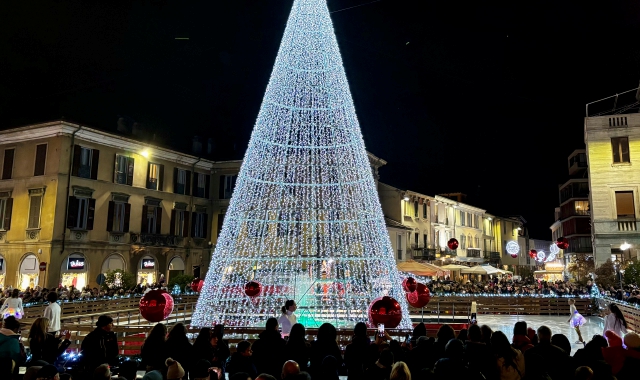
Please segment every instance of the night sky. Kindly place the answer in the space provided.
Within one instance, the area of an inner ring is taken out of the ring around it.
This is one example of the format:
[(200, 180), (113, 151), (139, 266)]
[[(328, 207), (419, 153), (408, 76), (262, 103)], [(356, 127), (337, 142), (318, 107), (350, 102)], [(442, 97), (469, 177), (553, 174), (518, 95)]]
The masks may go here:
[[(381, 0), (328, 0), (329, 6), (367, 149), (389, 163), (381, 171), (382, 182), (430, 195), (446, 192), (463, 192), (469, 195), (467, 202), (497, 215), (523, 215), (534, 238), (549, 239), (554, 209), (558, 204), (558, 185), (567, 180), (567, 156), (575, 149), (584, 147), (583, 128), (585, 104), (638, 86), (640, 66), (640, 1), (529, 1), (493, 2)], [(114, 132), (118, 118), (137, 122), (155, 135), (155, 143), (188, 150), (194, 135), (214, 139), (214, 159), (242, 159), (264, 93), (292, 2), (288, 0), (178, 1), (26, 1), (6, 0), (0, 3), (0, 129), (61, 118)]]

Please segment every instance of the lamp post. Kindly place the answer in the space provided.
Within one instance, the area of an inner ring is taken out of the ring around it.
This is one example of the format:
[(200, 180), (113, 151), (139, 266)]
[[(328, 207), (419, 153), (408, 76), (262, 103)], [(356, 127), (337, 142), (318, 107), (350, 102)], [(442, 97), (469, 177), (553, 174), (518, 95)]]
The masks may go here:
[(620, 285), (620, 289), (622, 289), (622, 279), (620, 269), (621, 263), (617, 258), (613, 263), (615, 267), (617, 274), (617, 275), (619, 278)]

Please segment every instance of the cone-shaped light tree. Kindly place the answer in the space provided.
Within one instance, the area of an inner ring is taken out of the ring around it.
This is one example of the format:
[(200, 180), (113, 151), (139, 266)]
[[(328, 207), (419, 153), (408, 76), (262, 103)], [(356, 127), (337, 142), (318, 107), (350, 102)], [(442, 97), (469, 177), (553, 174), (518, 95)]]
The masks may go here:
[[(261, 325), (266, 318), (280, 315), (280, 308), (288, 298), (298, 303), (297, 320), (309, 328), (328, 321), (337, 326), (352, 326), (356, 321), (368, 321), (368, 306), (375, 298), (386, 295), (396, 298), (402, 306), (403, 319), (399, 327), (410, 328), (406, 304), (371, 170), (327, 6), (325, 0), (295, 0), (226, 216), (192, 320), (192, 326), (210, 326), (217, 323), (240, 326)], [(248, 296), (243, 287), (251, 280), (261, 284), (260, 294)]]

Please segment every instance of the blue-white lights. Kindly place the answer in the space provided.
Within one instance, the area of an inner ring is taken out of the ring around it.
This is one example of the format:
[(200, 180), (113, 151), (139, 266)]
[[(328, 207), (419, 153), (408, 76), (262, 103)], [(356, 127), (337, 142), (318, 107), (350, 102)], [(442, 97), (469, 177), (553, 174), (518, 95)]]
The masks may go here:
[[(328, 10), (324, 0), (295, 0), (283, 38), (216, 247), (192, 321), (193, 326), (210, 326), (218, 322), (233, 325), (255, 325), (269, 317), (278, 316), (285, 299), (293, 299), (298, 303), (297, 318), (309, 328), (328, 321), (342, 327), (351, 325), (356, 321), (366, 321), (368, 305), (375, 298), (388, 293), (402, 304), (404, 318), (399, 328), (411, 328), (408, 313), (370, 166)], [(262, 284), (262, 293), (254, 298), (247, 297), (241, 288), (250, 279)]]

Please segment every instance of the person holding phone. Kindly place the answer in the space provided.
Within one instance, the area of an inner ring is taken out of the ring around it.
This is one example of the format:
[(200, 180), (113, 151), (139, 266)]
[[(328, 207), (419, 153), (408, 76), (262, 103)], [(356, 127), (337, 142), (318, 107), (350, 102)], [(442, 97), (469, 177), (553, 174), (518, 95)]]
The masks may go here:
[(54, 363), (57, 358), (70, 346), (70, 334), (68, 330), (65, 331), (65, 335), (57, 337), (53, 334), (47, 333), (49, 322), (48, 318), (37, 318), (30, 327), (28, 339), (32, 357), (31, 356), (31, 361), (43, 360), (49, 363)]

